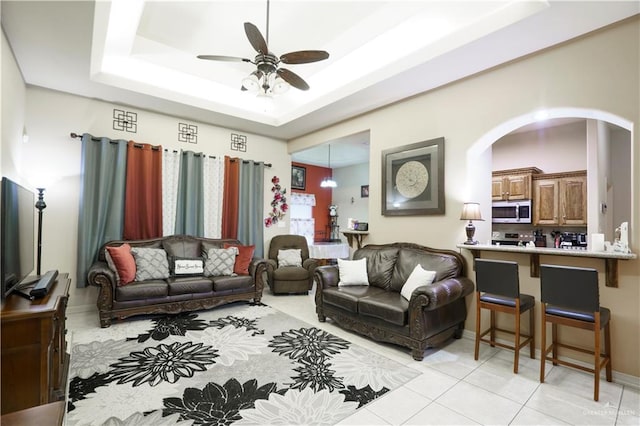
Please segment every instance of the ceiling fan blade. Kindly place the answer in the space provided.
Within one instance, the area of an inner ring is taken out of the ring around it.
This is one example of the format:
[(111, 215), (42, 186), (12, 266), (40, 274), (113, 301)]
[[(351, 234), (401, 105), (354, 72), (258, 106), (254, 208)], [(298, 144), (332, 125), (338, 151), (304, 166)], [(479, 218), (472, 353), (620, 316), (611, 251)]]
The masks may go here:
[(305, 50), (303, 51), (299, 51), (287, 53), (280, 56), (280, 61), (286, 64), (301, 64), (315, 62), (327, 59), (329, 57), (329, 53), (325, 51), (313, 50)]
[(232, 62), (252, 62), (251, 60), (244, 58), (227, 56), (217, 55), (198, 55), (197, 58), (207, 60), (227, 61)]
[(304, 90), (305, 91), (309, 89), (309, 85), (300, 77), (296, 74), (287, 69), (281, 68), (277, 70), (277, 74), (284, 80), (292, 86), (300, 90)]
[(267, 44), (264, 38), (256, 26), (248, 22), (244, 22), (245, 31), (246, 35), (252, 46), (257, 52), (264, 55), (268, 54), (268, 49)]

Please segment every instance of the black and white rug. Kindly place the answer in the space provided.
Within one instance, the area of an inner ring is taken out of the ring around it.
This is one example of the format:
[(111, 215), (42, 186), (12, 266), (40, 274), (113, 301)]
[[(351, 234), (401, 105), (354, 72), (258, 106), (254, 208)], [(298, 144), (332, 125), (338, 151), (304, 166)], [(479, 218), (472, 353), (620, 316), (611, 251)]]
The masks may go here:
[(292, 425), (335, 424), (366, 404), (416, 377), (419, 373), (415, 370), (369, 351), (265, 305), (234, 304), (206, 311), (116, 322), (110, 328), (75, 331), (72, 340), (67, 425), (200, 425), (281, 424)]

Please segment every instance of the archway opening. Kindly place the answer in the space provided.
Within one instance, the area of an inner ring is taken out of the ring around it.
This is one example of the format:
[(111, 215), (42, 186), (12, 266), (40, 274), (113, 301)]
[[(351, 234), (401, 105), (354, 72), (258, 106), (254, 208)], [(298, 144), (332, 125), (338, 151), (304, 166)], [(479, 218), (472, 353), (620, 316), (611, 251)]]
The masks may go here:
[[(476, 235), (478, 240), (483, 243), (491, 240), (492, 232), (491, 209), (492, 202), (490, 185), (493, 168), (493, 151), (495, 143), (527, 126), (534, 124), (540, 126), (558, 119), (582, 119), (585, 123), (586, 144), (585, 151), (587, 175), (587, 215), (588, 221), (586, 232), (588, 236), (594, 233), (604, 233), (607, 240), (613, 241), (614, 229), (623, 221), (628, 221), (630, 230), (635, 229), (633, 221), (633, 211), (635, 190), (633, 179), (633, 122), (605, 111), (577, 108), (552, 108), (535, 111), (512, 118), (490, 130), (475, 142), (467, 151), (467, 187), (469, 194), (473, 194), (473, 200), (481, 203), (483, 217), (490, 218), (478, 225)], [(633, 235), (629, 233), (629, 247), (634, 247)]]

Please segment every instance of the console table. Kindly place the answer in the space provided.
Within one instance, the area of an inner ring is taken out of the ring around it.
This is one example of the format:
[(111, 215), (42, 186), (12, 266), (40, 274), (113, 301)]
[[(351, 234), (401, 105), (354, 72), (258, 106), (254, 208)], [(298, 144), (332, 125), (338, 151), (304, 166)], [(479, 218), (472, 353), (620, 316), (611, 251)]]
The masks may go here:
[(362, 248), (362, 241), (364, 237), (368, 235), (368, 231), (347, 230), (349, 231), (342, 231), (342, 234), (346, 236), (349, 244), (351, 246), (353, 246), (353, 241), (355, 240), (358, 249)]
[(57, 401), (64, 399), (69, 365), (69, 355), (66, 351), (65, 324), (66, 305), (69, 296), (70, 280), (67, 273), (60, 273), (47, 295), (41, 299), (29, 300), (14, 294), (8, 296), (5, 300), (0, 312), (1, 338), (1, 413), (4, 414)]

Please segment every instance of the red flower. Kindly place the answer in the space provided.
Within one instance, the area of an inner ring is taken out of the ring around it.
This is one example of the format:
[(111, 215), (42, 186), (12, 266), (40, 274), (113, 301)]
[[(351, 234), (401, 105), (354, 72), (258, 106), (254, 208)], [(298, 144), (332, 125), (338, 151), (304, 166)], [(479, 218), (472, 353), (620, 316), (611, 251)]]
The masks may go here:
[(276, 176), (274, 176), (271, 181), (271, 182), (275, 184), (279, 183), (279, 178)]
[(269, 218), (265, 218), (264, 221), (266, 227), (270, 227), (272, 225), (272, 221), (270, 217)]
[(285, 204), (282, 204), (281, 208), (283, 212), (286, 212), (288, 210), (288, 206), (285, 202)]

